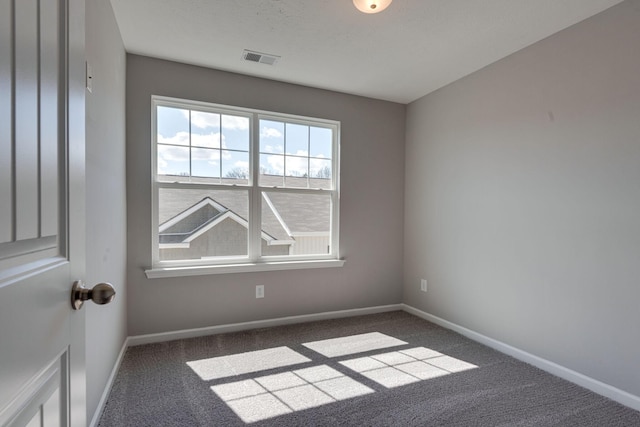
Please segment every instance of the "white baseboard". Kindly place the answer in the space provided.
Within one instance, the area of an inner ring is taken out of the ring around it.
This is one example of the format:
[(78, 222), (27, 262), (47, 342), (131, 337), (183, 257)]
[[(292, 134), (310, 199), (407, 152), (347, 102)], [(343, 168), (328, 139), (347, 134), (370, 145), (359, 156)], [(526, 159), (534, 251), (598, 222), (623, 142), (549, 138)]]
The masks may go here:
[(96, 427), (99, 421), (110, 393), (111, 389), (124, 357), (126, 350), (129, 346), (129, 338), (126, 338), (107, 381), (105, 388), (101, 397), (98, 403), (97, 407), (89, 424), (87, 424), (91, 427)]
[(640, 411), (640, 397), (629, 393), (582, 374), (499, 341), (476, 332), (464, 327), (448, 321), (405, 304), (401, 304), (404, 311), (443, 327), (454, 331), (464, 336), (524, 362), (528, 363), (554, 375), (561, 378), (583, 387), (633, 409)]
[(292, 316), (263, 320), (238, 323), (169, 332), (134, 336), (128, 338), (128, 345), (133, 346), (190, 338), (254, 329), (315, 321), (341, 318), (403, 310), (403, 304), (389, 305), (355, 309), (310, 314), (306, 315)]

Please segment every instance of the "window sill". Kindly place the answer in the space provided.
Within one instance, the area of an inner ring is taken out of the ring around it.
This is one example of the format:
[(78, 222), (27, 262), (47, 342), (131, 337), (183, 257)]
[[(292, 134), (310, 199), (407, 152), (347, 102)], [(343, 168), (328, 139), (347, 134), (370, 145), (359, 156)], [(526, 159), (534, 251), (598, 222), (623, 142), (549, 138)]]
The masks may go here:
[(198, 266), (160, 267), (145, 270), (145, 274), (148, 279), (176, 277), (237, 273), (260, 272), (286, 270), (326, 268), (330, 268), (341, 267), (345, 264), (345, 260), (335, 260), (290, 261), (255, 263), (233, 264)]

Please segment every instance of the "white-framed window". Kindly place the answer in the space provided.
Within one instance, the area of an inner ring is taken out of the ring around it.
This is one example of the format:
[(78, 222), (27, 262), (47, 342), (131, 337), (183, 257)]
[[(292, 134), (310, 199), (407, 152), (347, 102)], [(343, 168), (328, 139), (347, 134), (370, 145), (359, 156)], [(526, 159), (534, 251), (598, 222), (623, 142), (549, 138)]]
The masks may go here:
[(339, 171), (339, 122), (158, 96), (152, 98), (153, 268), (146, 273), (185, 268), (214, 267), (236, 267), (226, 271), (246, 271), (241, 266), (297, 264), (296, 268), (304, 268), (305, 263), (338, 259)]

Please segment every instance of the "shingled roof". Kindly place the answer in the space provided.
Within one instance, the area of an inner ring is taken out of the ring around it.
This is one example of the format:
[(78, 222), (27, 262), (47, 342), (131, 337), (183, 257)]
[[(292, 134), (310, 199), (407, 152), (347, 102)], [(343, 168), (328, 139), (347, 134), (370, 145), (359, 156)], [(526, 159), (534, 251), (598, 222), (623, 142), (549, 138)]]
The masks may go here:
[[(159, 192), (159, 243), (186, 243), (227, 218), (230, 218), (247, 227), (248, 199), (233, 187), (228, 190), (215, 189), (161, 188)], [(292, 241), (298, 233), (327, 233), (330, 230), (330, 209), (327, 194), (301, 194), (275, 191), (263, 192), (262, 202), (262, 238), (268, 241)]]

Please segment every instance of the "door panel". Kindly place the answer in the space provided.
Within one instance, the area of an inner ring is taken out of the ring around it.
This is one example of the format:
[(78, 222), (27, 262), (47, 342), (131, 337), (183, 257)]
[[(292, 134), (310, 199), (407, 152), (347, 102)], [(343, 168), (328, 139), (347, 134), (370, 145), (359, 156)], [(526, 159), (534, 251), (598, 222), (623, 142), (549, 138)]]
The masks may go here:
[(16, 211), (20, 214), (15, 217), (16, 224), (15, 229), (16, 240), (25, 240), (39, 237), (39, 228), (38, 213), (39, 209), (38, 164), (38, 61), (39, 54), (38, 31), (38, 5), (37, 0), (19, 0), (14, 3), (15, 22), (13, 26), (15, 41), (14, 49), (15, 85), (14, 111), (15, 141), (14, 149), (15, 153), (15, 193)]
[(69, 298), (59, 298), (56, 294), (71, 295), (67, 285), (61, 281), (60, 277), (68, 277), (68, 262), (62, 258), (58, 263), (38, 269), (11, 282), (5, 282), (0, 290), (0, 326), (2, 344), (0, 348), (0, 402), (8, 402), (12, 400), (16, 391), (20, 390), (30, 379), (34, 379), (65, 351), (65, 343), (69, 338)]
[[(6, 83), (11, 81), (12, 71), (11, 55), (12, 49), (12, 22), (11, 5), (9, 0), (0, 0), (0, 127), (0, 153), (12, 152), (12, 133), (11, 129), (12, 117), (12, 92), (11, 85)], [(12, 173), (12, 158), (8, 156), (0, 156), (0, 201), (0, 244), (12, 241), (13, 226)]]
[(40, 103), (39, 107), (40, 117), (39, 153), (40, 189), (40, 236), (57, 236), (58, 224), (58, 196), (59, 186), (58, 178), (59, 174), (58, 157), (59, 122), (57, 113), (59, 100), (58, 92), (59, 80), (59, 56), (60, 50), (58, 20), (59, 6), (56, 1), (40, 1), (40, 87)]
[[(13, 88), (12, 90), (2, 89), (8, 96), (2, 98), (3, 123), (1, 137), (0, 154), (4, 164), (0, 194), (2, 198), (2, 215), (0, 219), (0, 242), (14, 242), (0, 249), (0, 259), (13, 258), (17, 255), (55, 248), (57, 242), (59, 215), (59, 141), (64, 140), (60, 124), (64, 119), (64, 112), (60, 107), (59, 89), (62, 64), (60, 60), (62, 50), (60, 33), (61, 5), (57, 0), (0, 0), (1, 34), (10, 36), (2, 39), (0, 49), (8, 54), (1, 56), (0, 75), (2, 79), (2, 88)], [(51, 250), (42, 257), (52, 255)]]
[(71, 310), (70, 296), (73, 280), (82, 279), (84, 269), (84, 0), (0, 0), (0, 426), (85, 426), (84, 313)]
[(63, 397), (66, 392), (66, 387), (62, 380), (63, 378), (63, 369), (67, 359), (66, 354), (53, 362), (50, 366), (37, 376), (33, 382), (29, 387), (31, 393), (24, 393), (24, 397), (29, 396), (29, 398), (24, 400), (18, 399), (22, 404), (13, 419), (8, 422), (7, 427), (14, 427), (32, 426), (39, 427), (60, 427), (65, 425), (66, 420), (62, 411)]

